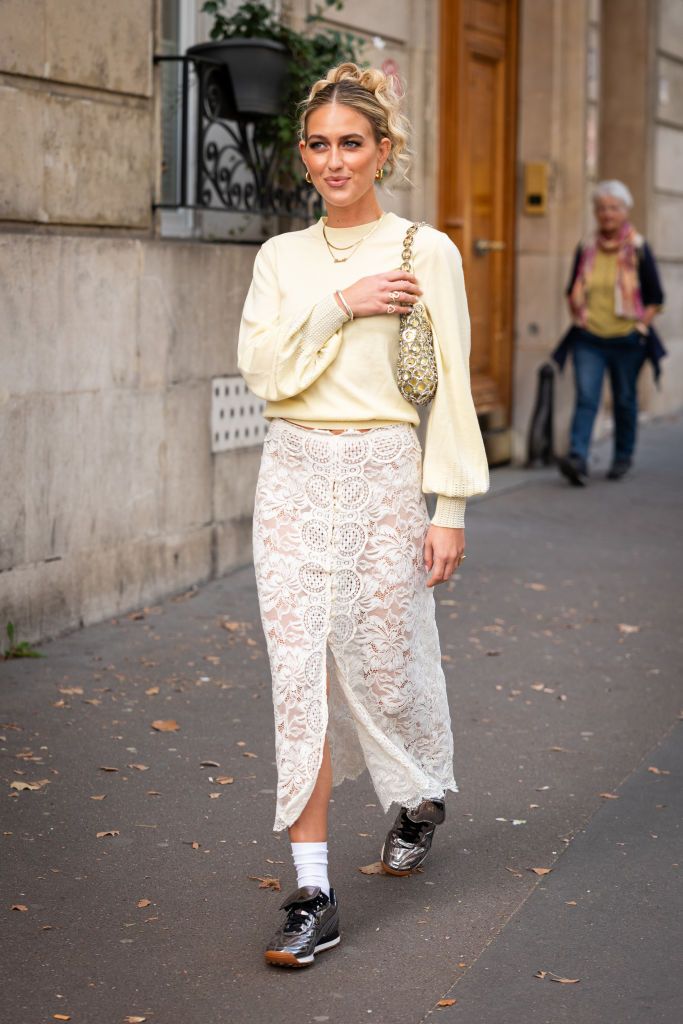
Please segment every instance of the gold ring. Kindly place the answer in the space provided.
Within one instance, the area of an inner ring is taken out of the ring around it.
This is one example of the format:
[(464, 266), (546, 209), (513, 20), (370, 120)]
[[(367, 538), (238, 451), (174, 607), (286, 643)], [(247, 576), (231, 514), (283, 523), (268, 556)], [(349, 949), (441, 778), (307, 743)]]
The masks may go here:
[(396, 308), (393, 304), (389, 304), (388, 303), (386, 312), (391, 315), (391, 314), (395, 313), (396, 309)]
[(398, 300), (400, 297), (400, 292), (398, 291), (392, 291), (389, 296), (391, 300)]

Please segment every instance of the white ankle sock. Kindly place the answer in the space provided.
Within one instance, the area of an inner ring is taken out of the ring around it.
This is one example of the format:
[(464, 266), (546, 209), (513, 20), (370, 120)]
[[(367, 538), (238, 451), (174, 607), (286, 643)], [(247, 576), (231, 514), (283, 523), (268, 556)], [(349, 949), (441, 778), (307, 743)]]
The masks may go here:
[(330, 895), (330, 886), (327, 869), (328, 861), (328, 842), (291, 842), (292, 854), (297, 875), (297, 883), (298, 887), (306, 885), (319, 886), (326, 895)]

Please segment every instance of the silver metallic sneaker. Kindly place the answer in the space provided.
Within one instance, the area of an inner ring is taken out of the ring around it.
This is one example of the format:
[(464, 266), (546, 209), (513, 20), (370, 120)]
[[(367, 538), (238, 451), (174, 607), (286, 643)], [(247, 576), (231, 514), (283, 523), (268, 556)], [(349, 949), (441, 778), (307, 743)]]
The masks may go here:
[(338, 945), (340, 941), (339, 924), (339, 910), (335, 891), (331, 888), (329, 897), (317, 886), (303, 886), (286, 897), (280, 907), (286, 911), (286, 918), (267, 946), (265, 953), (265, 960), (274, 966), (301, 967), (313, 964), (315, 954)]
[(441, 824), (445, 818), (445, 804), (443, 800), (435, 799), (424, 799), (414, 811), (402, 806), (395, 821), (386, 838), (381, 855), (381, 862), (386, 873), (399, 876), (407, 875), (424, 861), (431, 847), (433, 835), (437, 824)]

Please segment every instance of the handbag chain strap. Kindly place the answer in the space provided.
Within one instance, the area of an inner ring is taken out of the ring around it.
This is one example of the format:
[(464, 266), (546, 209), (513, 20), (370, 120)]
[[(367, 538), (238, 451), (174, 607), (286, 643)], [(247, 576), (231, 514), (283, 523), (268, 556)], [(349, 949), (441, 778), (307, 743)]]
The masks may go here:
[(415, 235), (418, 229), (427, 223), (425, 220), (420, 222), (413, 222), (407, 231), (403, 243), (401, 269), (412, 273), (413, 269), (413, 244)]

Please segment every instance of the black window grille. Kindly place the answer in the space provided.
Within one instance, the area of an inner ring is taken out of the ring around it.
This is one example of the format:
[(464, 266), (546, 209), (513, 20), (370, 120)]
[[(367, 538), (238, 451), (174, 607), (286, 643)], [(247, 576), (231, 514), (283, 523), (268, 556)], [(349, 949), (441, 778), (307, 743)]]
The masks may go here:
[(225, 67), (217, 62), (190, 55), (158, 54), (154, 59), (161, 67), (166, 86), (166, 103), (174, 92), (177, 115), (172, 141), (175, 167), (166, 166), (169, 158), (165, 156), (161, 201), (154, 208), (167, 210), (194, 209), (216, 212), (273, 216), (309, 223), (322, 215), (323, 207), (318, 194), (295, 168), (297, 161), (284, 161), (273, 139), (273, 123), (263, 116), (255, 120), (233, 119), (226, 115), (231, 106)]

